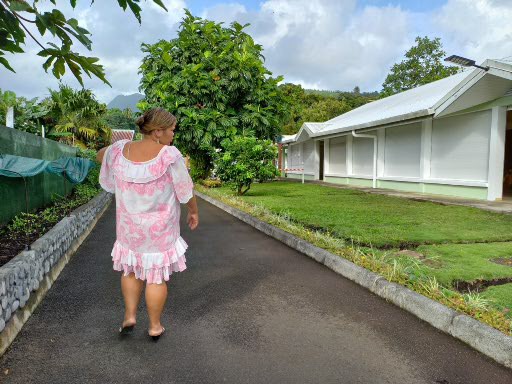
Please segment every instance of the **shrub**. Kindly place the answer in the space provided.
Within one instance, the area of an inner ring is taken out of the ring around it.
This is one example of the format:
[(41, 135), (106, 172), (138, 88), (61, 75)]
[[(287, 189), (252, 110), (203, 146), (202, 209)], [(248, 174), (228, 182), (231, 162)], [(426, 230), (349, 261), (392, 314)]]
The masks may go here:
[(222, 184), (220, 180), (214, 179), (208, 179), (204, 180), (200, 180), (199, 183), (205, 187), (210, 188), (217, 188), (222, 186)]
[(238, 195), (243, 195), (249, 190), (252, 183), (256, 180), (261, 182), (275, 178), (279, 174), (273, 163), (277, 155), (277, 149), (270, 140), (260, 140), (254, 137), (238, 137), (231, 140), (224, 140), (223, 145), (224, 151), (217, 156), (216, 172), (222, 182), (227, 182)]

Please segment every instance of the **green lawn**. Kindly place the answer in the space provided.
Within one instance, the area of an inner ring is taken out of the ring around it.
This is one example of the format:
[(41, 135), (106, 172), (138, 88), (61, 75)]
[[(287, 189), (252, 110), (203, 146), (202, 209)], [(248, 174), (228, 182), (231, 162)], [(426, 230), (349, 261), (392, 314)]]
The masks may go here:
[(498, 214), (477, 209), (458, 206), (445, 206), (428, 202), (422, 202), (346, 189), (340, 189), (317, 185), (286, 182), (273, 182), (261, 184), (255, 184), (243, 199), (250, 203), (261, 204), (276, 213), (288, 213), (291, 219), (307, 226), (327, 229), (334, 234), (345, 239), (352, 239), (365, 245), (371, 244), (380, 248), (427, 244), (451, 243), (458, 242), (464, 243), (512, 241), (512, 215)]
[[(271, 182), (262, 184), (254, 184), (251, 189), (242, 199), (251, 204), (261, 205), (276, 213), (286, 213), (291, 220), (307, 227), (327, 230), (334, 236), (354, 241), (363, 247), (371, 246), (392, 253), (404, 248), (415, 250), (435, 262), (426, 264), (423, 267), (442, 284), (450, 287), (454, 280), (472, 281), (482, 279), (488, 280), (505, 277), (512, 277), (512, 267), (491, 262), (495, 258), (512, 258), (512, 215), (499, 214), (478, 209), (459, 206), (448, 206), (427, 202), (421, 202), (388, 196), (371, 194), (355, 190), (337, 188), (318, 185), (286, 182)], [(512, 283), (488, 288), (483, 292), (483, 296), (492, 300), (500, 307), (512, 308)], [(222, 186), (221, 193), (233, 194), (228, 188)]]
[(504, 243), (472, 244), (460, 244), (438, 245), (421, 246), (416, 250), (428, 257), (440, 262), (439, 266), (432, 269), (432, 273), (441, 284), (450, 285), (455, 280), (473, 281), (478, 280), (488, 280), (498, 278), (512, 277), (512, 267), (495, 263), (490, 260), (500, 258), (508, 258), (512, 257), (512, 243), (508, 242)]

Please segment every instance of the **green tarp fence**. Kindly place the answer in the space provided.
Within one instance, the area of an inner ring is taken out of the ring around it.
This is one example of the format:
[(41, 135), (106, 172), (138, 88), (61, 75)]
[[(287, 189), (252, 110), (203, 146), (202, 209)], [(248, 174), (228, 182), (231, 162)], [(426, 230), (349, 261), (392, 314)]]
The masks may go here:
[(0, 176), (15, 177), (29, 177), (37, 175), (44, 172), (61, 175), (74, 184), (83, 182), (92, 167), (96, 164), (89, 159), (72, 157), (62, 157), (56, 160), (50, 161), (12, 155), (0, 154)]

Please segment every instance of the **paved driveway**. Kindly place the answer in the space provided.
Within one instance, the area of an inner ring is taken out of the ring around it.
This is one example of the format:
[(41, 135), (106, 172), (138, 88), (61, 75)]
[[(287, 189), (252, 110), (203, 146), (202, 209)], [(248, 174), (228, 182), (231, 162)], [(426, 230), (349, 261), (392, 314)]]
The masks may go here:
[(147, 317), (142, 304), (136, 332), (127, 339), (119, 340), (115, 331), (122, 320), (123, 308), (119, 285), (119, 274), (111, 270), (110, 250), (114, 240), (115, 213), (112, 205), (80, 248), (6, 353), (0, 360), (0, 383), (13, 383), (313, 383), (472, 384), (512, 384), (512, 371), (498, 365), (482, 355), (308, 258), (259, 232), (207, 203), (200, 202), (201, 228), (194, 232), (184, 230), (183, 235), (189, 244), (187, 271), (172, 276), (164, 322), (168, 332), (155, 344), (146, 335)]

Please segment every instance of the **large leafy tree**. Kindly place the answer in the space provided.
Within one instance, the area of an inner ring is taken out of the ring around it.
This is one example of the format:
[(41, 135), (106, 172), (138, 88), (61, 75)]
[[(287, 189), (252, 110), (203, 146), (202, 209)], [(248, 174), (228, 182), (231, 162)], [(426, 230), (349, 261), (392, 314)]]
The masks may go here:
[(405, 59), (399, 63), (393, 65), (383, 84), (382, 97), (388, 96), (422, 85), (450, 76), (460, 71), (458, 67), (452, 67), (444, 65), (442, 61), (446, 54), (442, 48), (442, 44), (440, 38), (429, 39), (428, 37), (421, 37), (417, 36), (415, 40), (416, 44), (407, 51), (405, 55)]
[[(99, 58), (84, 56), (72, 50), (74, 38), (89, 50), (91, 50), (90, 32), (79, 25), (77, 20), (73, 18), (68, 19), (57, 7), (57, 0), (49, 0), (56, 7), (48, 11), (40, 11), (39, 6), (42, 1), (36, 0), (29, 1), (25, 0), (0, 0), (0, 64), (14, 72), (8, 60), (4, 57), (6, 52), (15, 53), (24, 53), (22, 46), (28, 34), (42, 49), (37, 55), (47, 58), (43, 66), (46, 71), (51, 68), (54, 76), (59, 79), (66, 72), (66, 66), (83, 86), (82, 71), (90, 77), (95, 76), (108, 84), (102, 65), (98, 64)], [(141, 17), (140, 0), (117, 0), (124, 11), (128, 7), (140, 23)], [(47, 32), (60, 42), (60, 46), (51, 42), (44, 45), (39, 41)], [(32, 24), (36, 25), (39, 37), (28, 26)], [(152, 0), (154, 2), (166, 10), (162, 0)], [(75, 8), (78, 0), (68, 0), (70, 5)], [(95, 1), (91, 0), (91, 5)]]
[(111, 137), (111, 130), (103, 119), (107, 110), (106, 105), (98, 102), (92, 92), (87, 89), (75, 90), (68, 86), (60, 84), (59, 90), (50, 90), (50, 101), (51, 109), (48, 116), (52, 121), (54, 126), (49, 135), (59, 139), (59, 140), (78, 147), (82, 149), (97, 149), (109, 144)]
[(227, 28), (218, 23), (193, 16), (190, 12), (186, 10), (186, 15), (182, 21), (177, 38), (170, 41), (160, 41), (154, 45), (144, 44), (142, 48), (146, 55), (143, 60), (140, 70), (142, 77), (140, 89), (145, 93), (146, 97), (139, 105), (139, 109), (145, 110), (153, 106), (160, 106), (166, 108), (178, 117), (178, 128), (175, 140), (177, 146), (192, 157), (194, 167), (207, 171), (211, 168), (215, 150), (221, 148), (221, 142), (238, 134), (253, 135), (257, 138), (274, 140), (278, 137), (281, 125), (288, 110), (288, 104), (277, 84), (283, 79), (281, 77), (273, 78), (271, 73), (264, 65), (261, 46), (255, 43), (249, 34), (243, 31), (245, 27), (236, 22)]

